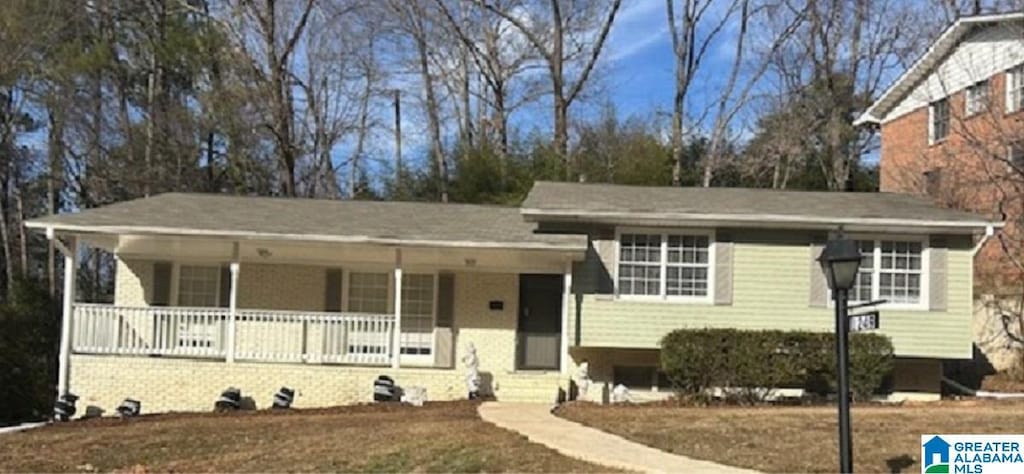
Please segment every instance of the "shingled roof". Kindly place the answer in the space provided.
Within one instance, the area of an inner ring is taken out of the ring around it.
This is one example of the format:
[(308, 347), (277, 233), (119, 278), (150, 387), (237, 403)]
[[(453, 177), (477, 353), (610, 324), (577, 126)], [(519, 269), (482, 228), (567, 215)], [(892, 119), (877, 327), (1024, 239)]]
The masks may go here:
[(109, 205), (73, 213), (49, 216), (28, 222), (29, 227), (76, 232), (221, 236), (229, 237), (424, 245), (429, 246), (463, 246), (581, 250), (586, 248), (586, 238), (582, 236), (541, 234), (533, 233), (536, 225), (524, 221), (516, 207), (409, 202), (343, 201), (290, 198), (246, 197), (225, 195), (169, 193)]
[(599, 184), (537, 182), (522, 205), (522, 214), (529, 220), (615, 220), (630, 219), (711, 221), (722, 224), (755, 223), (773, 225), (797, 224), (826, 227), (839, 225), (922, 226), (964, 228), (981, 228), (1000, 224), (977, 214), (937, 207), (923, 198), (904, 194), (884, 193), (792, 191), (743, 188), (653, 187)]

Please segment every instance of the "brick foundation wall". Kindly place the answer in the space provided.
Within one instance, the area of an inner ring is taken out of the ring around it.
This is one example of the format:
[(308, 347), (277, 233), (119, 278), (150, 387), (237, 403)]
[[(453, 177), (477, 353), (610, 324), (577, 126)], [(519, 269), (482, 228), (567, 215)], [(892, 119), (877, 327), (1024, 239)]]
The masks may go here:
[[(239, 362), (230, 364), (219, 360), (208, 360), (87, 355), (73, 355), (71, 359), (71, 392), (80, 396), (79, 413), (84, 413), (87, 406), (97, 407), (109, 416), (125, 398), (135, 398), (142, 402), (144, 413), (210, 411), (220, 392), (230, 386), (241, 389), (243, 397), (252, 397), (257, 408), (268, 408), (276, 391), (283, 386), (296, 389), (295, 408), (327, 407), (372, 401), (373, 382), (381, 373), (391, 376), (400, 387), (420, 386), (426, 388), (429, 401), (452, 400), (466, 398), (465, 372), (460, 369), (403, 368), (396, 371), (389, 368), (291, 364), (251, 363)], [(545, 402), (554, 401), (562, 380), (557, 374), (492, 374), (491, 385), (494, 396), (499, 400)]]

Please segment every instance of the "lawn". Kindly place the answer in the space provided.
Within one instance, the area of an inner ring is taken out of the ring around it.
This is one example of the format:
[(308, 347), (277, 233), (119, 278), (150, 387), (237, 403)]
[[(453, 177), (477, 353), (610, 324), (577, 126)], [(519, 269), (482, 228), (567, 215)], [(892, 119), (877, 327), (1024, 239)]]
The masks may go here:
[[(671, 406), (666, 404), (603, 407), (591, 404), (571, 404), (559, 410), (558, 415), (661, 449), (695, 458), (770, 472), (835, 472), (837, 468), (836, 408), (832, 407), (712, 407), (704, 408)], [(901, 406), (854, 405), (852, 413), (855, 472), (920, 472), (920, 435), (928, 433), (1024, 433), (1024, 402), (1009, 402), (951, 401)]]
[(430, 403), (421, 408), (399, 405), (369, 405), (316, 410), (242, 412), (223, 414), (178, 414), (145, 416), (127, 420), (107, 418), (63, 423), (0, 437), (0, 472), (107, 471), (113, 470), (194, 472), (199, 471), (303, 471), (534, 472), (608, 471), (599, 467), (566, 457), (517, 435), (486, 423), (478, 417), (475, 403), (467, 402)]

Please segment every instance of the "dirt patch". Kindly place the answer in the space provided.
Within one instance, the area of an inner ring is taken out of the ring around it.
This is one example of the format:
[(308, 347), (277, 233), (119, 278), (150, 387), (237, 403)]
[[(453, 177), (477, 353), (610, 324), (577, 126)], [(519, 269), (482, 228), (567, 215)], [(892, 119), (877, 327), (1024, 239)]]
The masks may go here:
[(571, 459), (483, 421), (478, 416), (475, 402), (438, 402), (419, 408), (396, 404), (370, 405), (311, 410), (267, 411), (214, 414), (173, 414), (144, 416), (127, 420), (107, 418), (70, 422), (3, 436), (0, 446), (0, 472), (107, 471), (143, 472), (162, 471), (207, 472), (236, 471), (278, 472), (282, 471), (463, 472), (591, 472), (605, 470), (597, 466)]
[[(835, 407), (675, 407), (667, 405), (602, 406), (590, 404), (570, 404), (559, 410), (559, 415), (663, 450), (705, 460), (771, 472), (835, 472), (837, 468), (837, 415)], [(930, 433), (1019, 433), (1024, 431), (1024, 402), (1008, 402), (967, 400), (897, 406), (855, 405), (852, 410), (854, 459), (856, 472), (919, 472), (920, 435)]]

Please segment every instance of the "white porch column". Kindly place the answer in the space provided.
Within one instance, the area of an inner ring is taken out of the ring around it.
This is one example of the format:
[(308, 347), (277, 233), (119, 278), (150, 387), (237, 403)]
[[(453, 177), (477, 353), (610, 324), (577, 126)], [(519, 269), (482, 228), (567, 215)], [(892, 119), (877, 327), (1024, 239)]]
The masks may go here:
[(236, 338), (237, 289), (240, 269), (239, 254), (239, 242), (233, 243), (232, 260), (229, 267), (230, 275), (229, 314), (226, 342), (226, 362), (231, 363), (235, 362)]
[(78, 247), (77, 238), (73, 236), (69, 237), (66, 247), (56, 236), (53, 229), (49, 228), (46, 235), (64, 255), (63, 300), (61, 331), (59, 351), (59, 360), (57, 396), (61, 396), (69, 391), (69, 379), (72, 327), (76, 285), (75, 277), (78, 259), (77, 255)]
[(563, 281), (562, 310), (561, 338), (560, 345), (560, 371), (562, 375), (567, 375), (569, 371), (569, 336), (570, 306), (572, 295), (572, 263), (570, 260), (565, 267)]
[(394, 326), (392, 359), (391, 364), (393, 369), (400, 369), (401, 343), (401, 336), (402, 290), (402, 258), (401, 249), (396, 248), (395, 253), (394, 284)]

